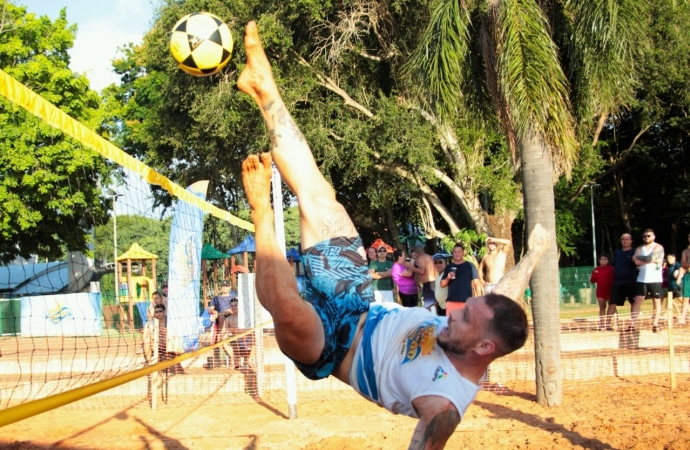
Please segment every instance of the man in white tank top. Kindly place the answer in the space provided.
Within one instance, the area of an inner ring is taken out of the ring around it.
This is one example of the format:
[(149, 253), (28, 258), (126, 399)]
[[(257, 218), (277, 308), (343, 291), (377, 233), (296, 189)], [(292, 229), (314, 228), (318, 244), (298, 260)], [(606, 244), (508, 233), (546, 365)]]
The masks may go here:
[(642, 235), (643, 241), (643, 245), (637, 248), (633, 257), (633, 261), (638, 267), (638, 273), (635, 296), (635, 300), (631, 308), (632, 325), (628, 331), (635, 331), (636, 327), (636, 321), (643, 301), (648, 294), (651, 297), (653, 302), (653, 322), (652, 331), (655, 333), (660, 330), (658, 323), (660, 315), (661, 305), (661, 297), (663, 278), (662, 264), (664, 257), (664, 249), (661, 245), (654, 242), (655, 236), (652, 229), (645, 229)]
[[(260, 41), (256, 24), (252, 21), (246, 26), (245, 45), (247, 63), (238, 80), (238, 89), (252, 97), (264, 118), (272, 144), (271, 154), (249, 155), (242, 164), (242, 178), (255, 227), (257, 298), (273, 317), (276, 339), (280, 348), (308, 378), (317, 379), (333, 376), (350, 385), (355, 385), (361, 394), (395, 412), (419, 418), (408, 449), (442, 449), (453, 433), (478, 389), (479, 379), (490, 362), (523, 346), (528, 334), (526, 313), (513, 300), (521, 296), (544, 251), (554, 239), (540, 224), (534, 227), (528, 240), (528, 251), (517, 265), (501, 279), (491, 296), (468, 299), (465, 310), (457, 310), (442, 319), (423, 308), (400, 308), (392, 304), (372, 304), (374, 296), (361, 238), (343, 206), (337, 202), (334, 190), (321, 173), (306, 141), (289, 112), (272, 77), (271, 67)], [(292, 268), (276, 239), (271, 201), (271, 160), (300, 204), (301, 253), (306, 275), (306, 300), (300, 296)]]

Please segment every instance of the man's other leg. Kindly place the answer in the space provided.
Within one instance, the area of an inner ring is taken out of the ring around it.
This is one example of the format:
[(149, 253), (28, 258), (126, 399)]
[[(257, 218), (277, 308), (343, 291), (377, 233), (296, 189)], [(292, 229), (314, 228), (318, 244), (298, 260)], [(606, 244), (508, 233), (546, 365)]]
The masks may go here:
[(271, 152), (276, 166), (287, 185), (298, 198), (300, 214), (301, 247), (305, 249), (332, 237), (355, 237), (358, 233), (342, 205), (336, 201), (334, 190), (322, 175), (314, 159), (308, 144), (285, 106), (272, 76), (271, 68), (262, 46), (255, 23), (251, 22), (246, 26), (245, 39), (245, 47), (247, 55), (247, 64), (238, 81), (238, 88), (253, 98), (262, 113), (271, 139), (272, 147)]
[(270, 154), (265, 153), (261, 155), (251, 155), (243, 162), (242, 169), (243, 184), (251, 210), (252, 218), (255, 228), (256, 251), (255, 256), (256, 279), (255, 288), (260, 302), (270, 313), (274, 321), (277, 341), (282, 351), (294, 360), (307, 364), (316, 362), (323, 351), (325, 342), (323, 325), (312, 305), (301, 298), (292, 268), (278, 244), (274, 229), (274, 216), (270, 200), (270, 188), (272, 171)]

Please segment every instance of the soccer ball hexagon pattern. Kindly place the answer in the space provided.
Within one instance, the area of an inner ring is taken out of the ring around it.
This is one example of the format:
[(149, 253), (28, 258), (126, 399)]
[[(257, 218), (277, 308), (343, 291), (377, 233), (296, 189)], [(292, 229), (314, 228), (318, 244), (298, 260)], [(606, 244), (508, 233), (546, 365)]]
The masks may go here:
[(207, 76), (217, 73), (229, 62), (233, 47), (233, 38), (227, 25), (219, 18), (211, 13), (197, 12), (188, 15), (179, 20), (173, 27), (170, 42), (170, 50), (173, 57), (183, 71), (194, 76)]

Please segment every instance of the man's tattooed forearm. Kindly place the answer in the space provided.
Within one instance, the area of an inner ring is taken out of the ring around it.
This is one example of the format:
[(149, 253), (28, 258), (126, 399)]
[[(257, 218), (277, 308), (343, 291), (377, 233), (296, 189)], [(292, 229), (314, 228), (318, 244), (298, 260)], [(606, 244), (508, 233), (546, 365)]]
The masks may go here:
[(461, 419), (458, 411), (446, 411), (435, 416), (423, 430), (423, 436), (420, 427), (416, 429), (408, 450), (425, 449), (429, 443), (431, 449), (443, 448), (445, 444), (454, 431)]

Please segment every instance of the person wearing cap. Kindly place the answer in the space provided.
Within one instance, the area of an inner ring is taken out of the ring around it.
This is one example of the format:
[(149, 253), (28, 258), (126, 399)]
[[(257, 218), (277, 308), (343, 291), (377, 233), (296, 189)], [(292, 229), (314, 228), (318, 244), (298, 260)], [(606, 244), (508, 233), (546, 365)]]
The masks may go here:
[(446, 302), (448, 294), (448, 287), (441, 287), (440, 283), (443, 277), (446, 266), (447, 266), (446, 255), (442, 253), (437, 253), (432, 256), (434, 268), (438, 274), (435, 281), (434, 295), (435, 297), (437, 314), (440, 316), (446, 316)]
[(374, 292), (374, 301), (378, 303), (387, 302), (394, 302), (392, 271), (393, 263), (387, 260), (387, 250), (385, 246), (380, 246), (377, 250), (377, 259), (373, 261), (369, 264), (369, 272), (373, 281), (372, 280), (372, 285)]
[[(228, 280), (224, 280), (221, 284), (221, 295), (217, 296), (214, 296), (208, 310), (212, 321), (215, 321), (216, 338), (215, 342), (219, 341), (221, 336), (221, 332), (225, 318), (233, 314), (231, 307), (232, 300), (238, 298), (235, 294), (230, 292), (230, 284)], [(216, 348), (214, 351), (214, 357), (209, 362), (210, 368), (219, 367), (220, 365), (220, 349)]]

